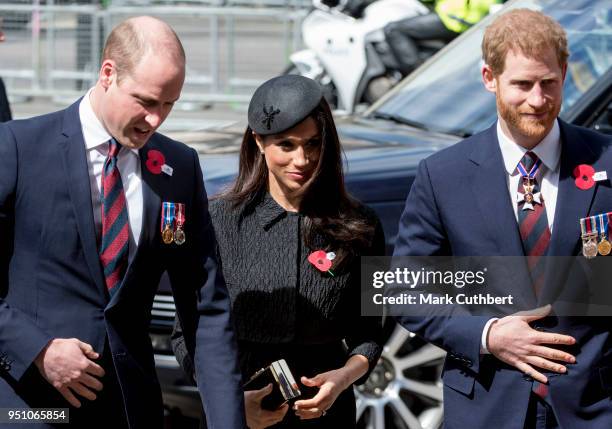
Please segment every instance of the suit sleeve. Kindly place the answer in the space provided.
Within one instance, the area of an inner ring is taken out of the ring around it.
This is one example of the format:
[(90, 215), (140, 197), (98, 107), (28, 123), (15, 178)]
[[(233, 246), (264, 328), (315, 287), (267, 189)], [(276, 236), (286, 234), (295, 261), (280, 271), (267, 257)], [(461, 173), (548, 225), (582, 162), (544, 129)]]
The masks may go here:
[(10, 288), (27, 287), (23, 285), (13, 283), (9, 284), (9, 266), (13, 251), (15, 216), (15, 207), (18, 169), (17, 148), (16, 142), (8, 126), (0, 124), (0, 365), (0, 374), (4, 371), (15, 380), (19, 380), (40, 352), (52, 338), (38, 327), (31, 318), (16, 308), (11, 308), (5, 300)]
[[(437, 203), (437, 198), (443, 198), (434, 192), (426, 159), (420, 163), (416, 177), (406, 202), (405, 208), (400, 220), (398, 236), (394, 251), (394, 256), (447, 256), (452, 254)], [(427, 317), (403, 315), (396, 315), (396, 321), (408, 330), (417, 334), (446, 350), (450, 357), (474, 372), (478, 372), (480, 357), (480, 348), (481, 336), (488, 317), (473, 316), (463, 307), (452, 305), (437, 306), (427, 313)]]
[[(244, 398), (241, 383), (241, 376), (238, 368), (237, 349), (233, 323), (230, 313), (230, 299), (215, 250), (216, 245), (214, 232), (208, 208), (207, 198), (197, 153), (193, 151), (195, 175), (193, 212), (191, 218), (196, 224), (194, 240), (195, 244), (193, 268), (190, 278), (196, 279), (200, 284), (196, 285), (197, 307), (197, 320), (195, 324), (195, 347), (194, 356), (195, 376), (203, 403), (209, 429), (241, 429), (246, 427), (244, 412)], [(185, 339), (188, 340), (187, 325), (183, 324)]]

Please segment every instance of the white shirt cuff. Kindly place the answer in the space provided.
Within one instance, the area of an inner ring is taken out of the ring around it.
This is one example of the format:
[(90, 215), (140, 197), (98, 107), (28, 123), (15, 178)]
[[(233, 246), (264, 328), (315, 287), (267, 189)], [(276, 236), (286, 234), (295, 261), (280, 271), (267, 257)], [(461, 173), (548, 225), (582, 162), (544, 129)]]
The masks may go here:
[(483, 329), (483, 331), (481, 337), (481, 341), (480, 354), (490, 354), (489, 350), (487, 348), (487, 338), (489, 330), (491, 325), (494, 321), (498, 320), (498, 318), (490, 318), (492, 319), (488, 320)]

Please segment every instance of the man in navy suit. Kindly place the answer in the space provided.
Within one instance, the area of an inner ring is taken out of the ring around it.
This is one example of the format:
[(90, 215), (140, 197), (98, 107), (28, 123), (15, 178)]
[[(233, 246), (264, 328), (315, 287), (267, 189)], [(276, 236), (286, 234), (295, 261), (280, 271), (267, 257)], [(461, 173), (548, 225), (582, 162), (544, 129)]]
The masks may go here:
[[(185, 55), (179, 39), (168, 25), (152, 17), (135, 17), (120, 24), (108, 36), (97, 83), (84, 97), (63, 111), (23, 121), (12, 121), (0, 126), (0, 408), (68, 407), (72, 427), (145, 428), (163, 427), (163, 407), (148, 331), (152, 302), (163, 271), (169, 274), (181, 323), (190, 332), (186, 339), (197, 360), (197, 378), (210, 429), (244, 429), (243, 400), (227, 291), (215, 257), (215, 244), (197, 152), (156, 132), (180, 96), (185, 74)], [(41, 422), (38, 427), (51, 427)]]
[(549, 305), (568, 273), (563, 267), (547, 271), (546, 256), (579, 256), (581, 245), (580, 218), (612, 211), (612, 190), (607, 180), (579, 187), (573, 173), (576, 166), (586, 164), (598, 172), (612, 172), (612, 154), (609, 137), (564, 122), (557, 117), (561, 108), (563, 83), (566, 75), (568, 53), (566, 36), (559, 24), (539, 12), (521, 9), (503, 14), (486, 29), (482, 46), (484, 63), (482, 74), (485, 88), (496, 95), (498, 121), (488, 129), (422, 161), (407, 200), (394, 255), (509, 256), (527, 257), (523, 272), (517, 270), (513, 293), (531, 313), (496, 318), (471, 314), (467, 307), (445, 307), (446, 317), (398, 317), (397, 321), (407, 328), (448, 351), (443, 373), (445, 428), (578, 428), (601, 429), (612, 427), (612, 356), (609, 318), (573, 317), (556, 314)]

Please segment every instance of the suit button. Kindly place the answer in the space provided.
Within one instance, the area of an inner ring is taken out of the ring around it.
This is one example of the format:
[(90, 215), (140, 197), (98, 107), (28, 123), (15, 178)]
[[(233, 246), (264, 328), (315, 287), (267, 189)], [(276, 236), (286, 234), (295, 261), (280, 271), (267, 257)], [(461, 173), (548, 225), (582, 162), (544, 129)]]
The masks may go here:
[(524, 374), (522, 378), (524, 379), (522, 380), (529, 381), (533, 381), (533, 378), (530, 376), (526, 374)]

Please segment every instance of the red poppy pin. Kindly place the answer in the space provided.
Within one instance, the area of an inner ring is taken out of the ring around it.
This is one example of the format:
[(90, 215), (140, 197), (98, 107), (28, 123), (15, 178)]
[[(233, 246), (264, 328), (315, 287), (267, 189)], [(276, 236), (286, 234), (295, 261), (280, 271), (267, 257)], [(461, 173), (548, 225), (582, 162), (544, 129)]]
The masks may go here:
[(165, 158), (162, 152), (152, 149), (147, 152), (147, 156), (146, 167), (151, 173), (157, 175), (162, 173), (162, 167), (165, 163)]
[(162, 152), (152, 149), (147, 152), (147, 157), (146, 166), (149, 171), (153, 174), (157, 175), (163, 172), (168, 176), (172, 176), (173, 170), (170, 166), (165, 163), (165, 158)]
[(323, 250), (318, 250), (311, 253), (308, 257), (308, 261), (313, 265), (320, 271), (329, 273), (333, 278), (334, 274), (330, 269), (332, 265), (332, 261), (336, 256), (334, 252), (326, 252)]
[(594, 186), (595, 182), (594, 176), (595, 172), (594, 168), (592, 166), (585, 164), (581, 164), (576, 167), (573, 172), (573, 176), (575, 177), (575, 183), (578, 188), (582, 190), (587, 190)]

